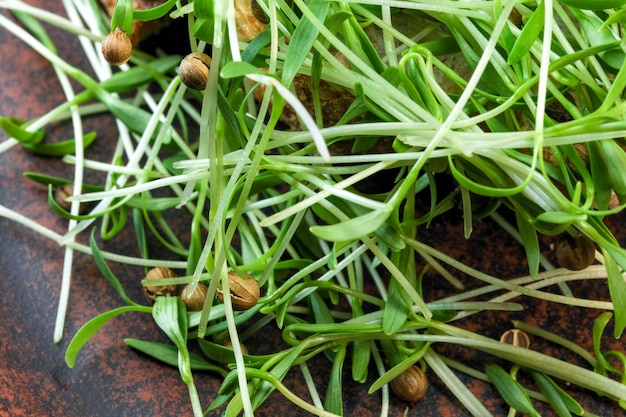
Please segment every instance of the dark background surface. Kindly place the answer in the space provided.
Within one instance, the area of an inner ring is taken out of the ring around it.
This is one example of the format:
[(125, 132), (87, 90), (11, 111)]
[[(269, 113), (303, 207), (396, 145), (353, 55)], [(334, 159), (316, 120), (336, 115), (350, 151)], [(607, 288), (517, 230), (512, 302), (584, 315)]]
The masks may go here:
[[(191, 415), (187, 390), (175, 369), (160, 364), (127, 348), (122, 339), (129, 337), (160, 341), (166, 341), (147, 314), (127, 314), (112, 320), (86, 345), (73, 370), (65, 364), (64, 353), (70, 339), (81, 325), (93, 316), (124, 304), (99, 272), (89, 256), (76, 252), (71, 294), (64, 339), (57, 345), (53, 343), (53, 331), (60, 285), (64, 249), (33, 231), (4, 218), (0, 218), (0, 398), (0, 416), (132, 416)], [(0, 115), (29, 119), (40, 115), (64, 101), (52, 69), (46, 61), (5, 30), (0, 28)], [(470, 241), (464, 240), (459, 211), (438, 220), (420, 234), (421, 239), (472, 266), (499, 277), (510, 278), (527, 274), (522, 248), (489, 221), (477, 221)], [(58, 160), (34, 156), (16, 146), (0, 155), (0, 203), (61, 234), (67, 229), (67, 223), (52, 212), (47, 205), (45, 188), (22, 177), (24, 170), (70, 177), (72, 169)], [(585, 349), (592, 350), (591, 327), (599, 312), (519, 298), (526, 310), (516, 313), (482, 313), (456, 324), (497, 339), (514, 318), (540, 326), (580, 343)], [(464, 416), (468, 414), (431, 372), (429, 390), (425, 399), (409, 409), (408, 416)], [(351, 382), (348, 368), (345, 375), (345, 416), (376, 416), (380, 414), (379, 394), (367, 395), (368, 383), (361, 385)], [(87, 150), (87, 157), (106, 160), (115, 132), (110, 117), (104, 116), (86, 119), (85, 131), (97, 130), (99, 140)], [(622, 413), (616, 404), (574, 387), (570, 392), (591, 412), (605, 417)], [(307, 415), (276, 393), (258, 411), (258, 416)], [(438, 347), (438, 351), (481, 369), (494, 359), (471, 350), (452, 347)], [(506, 410), (488, 385), (463, 376), (464, 381), (487, 403), (494, 415), (506, 415)], [(111, 268), (126, 285), (133, 299), (141, 300), (140, 286), (129, 284), (142, 278), (142, 269), (111, 263)], [(75, 39), (51, 28), (51, 33), (58, 43), (60, 55), (74, 65), (82, 65)], [(575, 294), (582, 297), (609, 299), (604, 280), (572, 283)], [(220, 380), (214, 375), (197, 373), (196, 382), (203, 406), (208, 405), (219, 387)], [(126, 231), (112, 242), (100, 242), (102, 249), (138, 256), (132, 232)], [(278, 333), (256, 336), (248, 346), (251, 353), (270, 352), (279, 342)], [(565, 360), (581, 363), (579, 359), (563, 349), (534, 338), (531, 347)], [(329, 362), (321, 358), (308, 364), (323, 394), (330, 369)], [(432, 299), (452, 290), (436, 276), (431, 274), (425, 284), (426, 299)], [(47, 128), (47, 140), (54, 141), (72, 137), (71, 125), (59, 124)], [(292, 372), (284, 381), (287, 386), (308, 398), (300, 376)], [(408, 404), (392, 398), (391, 416), (402, 416)], [(623, 341), (606, 336), (603, 348), (624, 349)], [(625, 244), (622, 216), (612, 222)], [(57, 2), (33, 1), (57, 12), (62, 9)], [(550, 239), (541, 241), (546, 254), (551, 258)], [(546, 417), (552, 413), (545, 408), (540, 408)], [(6, 140), (6, 135), (0, 132), (0, 141)]]

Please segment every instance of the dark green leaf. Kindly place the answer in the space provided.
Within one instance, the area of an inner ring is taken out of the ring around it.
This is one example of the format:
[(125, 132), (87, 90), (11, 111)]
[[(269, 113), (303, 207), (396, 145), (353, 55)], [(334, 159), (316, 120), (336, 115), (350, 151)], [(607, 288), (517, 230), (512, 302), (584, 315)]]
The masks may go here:
[(70, 368), (73, 368), (76, 362), (77, 356), (82, 348), (95, 333), (111, 319), (121, 314), (128, 312), (144, 312), (149, 313), (152, 311), (152, 307), (139, 306), (126, 306), (108, 311), (93, 318), (81, 327), (72, 339), (66, 350), (65, 358), (66, 362)]
[(125, 32), (129, 37), (132, 31), (133, 25), (133, 0), (116, 0), (116, 3), (111, 20), (111, 31), (115, 31), (118, 27)]
[[(126, 344), (126, 345), (171, 366), (176, 367), (178, 366), (178, 349), (172, 345), (129, 338), (123, 340)], [(215, 372), (223, 376), (224, 376), (228, 373), (222, 366), (210, 363), (196, 354), (190, 353), (190, 364), (192, 370), (203, 371), (208, 371)]]
[(324, 407), (326, 410), (338, 415), (343, 415), (343, 399), (342, 394), (343, 390), (342, 383), (343, 366), (346, 354), (346, 345), (344, 344), (338, 347), (335, 353), (331, 371), (331, 375), (327, 387), (324, 403)]
[(103, 275), (111, 285), (118, 293), (125, 302), (130, 305), (135, 306), (140, 306), (130, 299), (126, 293), (122, 285), (118, 279), (108, 266), (99, 249), (95, 240), (94, 234), (95, 228), (92, 232), (90, 239), (90, 246), (92, 253), (93, 258), (98, 268)]
[(550, 377), (543, 373), (532, 370), (528, 370), (539, 387), (541, 392), (551, 405), (556, 412), (561, 417), (570, 417), (572, 413), (579, 416), (583, 415), (584, 411), (583, 407), (567, 393), (558, 386)]
[(524, 214), (516, 210), (516, 217), (517, 225), (526, 254), (527, 257), (530, 275), (534, 277), (538, 274), (540, 262), (540, 254), (539, 243), (536, 230), (528, 220)]
[(503, 368), (498, 365), (493, 364), (487, 366), (485, 370), (488, 377), (504, 400), (508, 405), (521, 413), (527, 414), (533, 417), (542, 417), (533, 406), (531, 401), (523, 387), (508, 373)]

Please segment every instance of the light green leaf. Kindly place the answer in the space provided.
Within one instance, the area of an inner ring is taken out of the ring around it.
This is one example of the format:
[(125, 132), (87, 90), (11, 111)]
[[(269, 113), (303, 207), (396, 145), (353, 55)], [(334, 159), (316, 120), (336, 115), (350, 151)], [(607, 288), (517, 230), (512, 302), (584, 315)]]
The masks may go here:
[[(286, 86), (290, 86), (293, 80), (298, 73), (305, 59), (309, 53), (318, 35), (318, 30), (314, 24), (304, 16), (296, 27), (290, 40), (289, 47), (286, 54), (282, 77), (282, 83)], [(326, 0), (310, 0), (307, 6), (317, 19), (324, 22), (329, 9), (330, 2)]]
[(375, 210), (363, 215), (351, 219), (347, 221), (331, 225), (321, 226), (312, 226), (309, 230), (316, 236), (327, 241), (338, 242), (346, 242), (353, 241), (370, 234), (383, 225), (392, 211), (392, 207), (382, 210)]
[(545, 1), (542, 1), (537, 7), (525, 24), (519, 36), (515, 42), (509, 55), (507, 61), (509, 65), (514, 65), (518, 63), (527, 55), (535, 41), (537, 41), (544, 26), (545, 8)]

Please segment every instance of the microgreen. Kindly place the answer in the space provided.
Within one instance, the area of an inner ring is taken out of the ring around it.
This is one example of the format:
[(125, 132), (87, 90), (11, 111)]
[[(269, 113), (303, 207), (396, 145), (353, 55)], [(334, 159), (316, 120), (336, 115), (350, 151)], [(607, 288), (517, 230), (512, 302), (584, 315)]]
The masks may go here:
[[(626, 408), (626, 387), (608, 376), (626, 377), (611, 361), (626, 362), (623, 352), (603, 351), (601, 338), (610, 321), (614, 321), (613, 337), (620, 338), (626, 325), (626, 253), (603, 220), (620, 213), (626, 205), (624, 91), (626, 80), (623, 49), (624, 1), (395, 1), (353, 0), (347, 1), (255, 0), (270, 24), (248, 39), (239, 39), (240, 20), (229, 2), (167, 0), (146, 10), (133, 10), (131, 0), (118, 0), (111, 19), (104, 19), (94, 2), (66, 0), (67, 19), (15, 0), (0, 0), (0, 8), (13, 11), (22, 25), (0, 14), (0, 30), (7, 30), (53, 65), (67, 101), (32, 121), (1, 115), (0, 128), (10, 138), (0, 143), (0, 154), (17, 145), (23, 150), (61, 159), (69, 168), (68, 177), (29, 172), (25, 176), (47, 186), (50, 209), (68, 221), (67, 231), (61, 235), (2, 205), (0, 215), (33, 229), (67, 248), (55, 338), (60, 339), (68, 303), (73, 250), (87, 253), (126, 305), (94, 316), (74, 335), (66, 352), (66, 362), (73, 367), (83, 346), (108, 320), (128, 312), (150, 313), (172, 344), (125, 338), (127, 345), (180, 370), (195, 416), (225, 406), (224, 415), (251, 415), (275, 391), (313, 415), (342, 415), (345, 361), (352, 362), (352, 379), (364, 383), (375, 368), (370, 395), (381, 395), (382, 416), (389, 412), (388, 382), (419, 361), (432, 377), (439, 378), (473, 416), (491, 413), (453, 371), (453, 367), (491, 383), (513, 409), (536, 416), (533, 400), (548, 401), (560, 416), (583, 413), (581, 406), (551, 378), (598, 392)], [(580, 308), (611, 310), (600, 315), (592, 333), (595, 358), (577, 345), (543, 329), (516, 324), (572, 350), (594, 366), (596, 372), (533, 351), (510, 346), (454, 325), (455, 321), (488, 309), (503, 315), (522, 308), (509, 300), (521, 295)], [(484, 273), (423, 242), (422, 237), (442, 214), (462, 216), (464, 238), (471, 241), (477, 219), (491, 219), (523, 247), (528, 267), (527, 275), (511, 279)], [(149, 24), (156, 19), (185, 19), (189, 26), (181, 53), (203, 51), (213, 56), (205, 90), (189, 91), (175, 71), (182, 56), (134, 51), (130, 63), (113, 72), (100, 56), (99, 45), (107, 31), (119, 28), (130, 34), (134, 20)], [(110, 262), (148, 267), (171, 266), (185, 275), (163, 279), (163, 284), (207, 285), (203, 310), (191, 313), (178, 297), (157, 297), (153, 307), (135, 304), (109, 267)], [(541, 251), (540, 235), (584, 233), (598, 246), (597, 263), (581, 271), (565, 271), (552, 266)], [(250, 274), (261, 288), (261, 299), (248, 311), (233, 311), (228, 271)], [(99, 132), (83, 133), (83, 118), (96, 114), (112, 114), (118, 132), (107, 155), (90, 156), (88, 146), (101, 139)], [(434, 343), (473, 347), (498, 359), (475, 371), (435, 352)], [(78, 37), (90, 70), (66, 63), (43, 21)], [(281, 330), (285, 346), (268, 355), (247, 354), (240, 344), (271, 326)], [(94, 222), (99, 222), (99, 238), (114, 241), (125, 227), (134, 227), (138, 257), (107, 252), (98, 248)], [(574, 296), (566, 283), (595, 278), (608, 283), (611, 301)], [(219, 393), (211, 404), (201, 404), (193, 374), (204, 370), (224, 379)], [(316, 386), (306, 362), (321, 353), (332, 363), (325, 387)], [(281, 381), (292, 369), (300, 369), (314, 404), (294, 394)], [(454, 285), (455, 294), (430, 300), (428, 271)], [(64, 209), (53, 199), (53, 188), (67, 183), (82, 191), (68, 199), (72, 209)], [(53, 123), (72, 123), (74, 138), (48, 141)], [(532, 393), (515, 380), (517, 372), (529, 372), (542, 393)], [(82, 183), (86, 170), (100, 173), (106, 178), (97, 184)], [(76, 240), (91, 228), (88, 247)], [(203, 355), (190, 354), (189, 345), (197, 342)], [(458, 272), (474, 282), (466, 291)], [(91, 202), (88, 213), (78, 213), (79, 205)], [(542, 289), (555, 284), (561, 293)], [(227, 338), (234, 348), (219, 345)], [(375, 191), (366, 183), (382, 183)]]

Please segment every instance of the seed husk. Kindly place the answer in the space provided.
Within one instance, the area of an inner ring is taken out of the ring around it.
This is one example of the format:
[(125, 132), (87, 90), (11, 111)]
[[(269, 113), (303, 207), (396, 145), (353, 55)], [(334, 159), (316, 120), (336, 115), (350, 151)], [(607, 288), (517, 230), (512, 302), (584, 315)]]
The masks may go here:
[(130, 37), (122, 30), (118, 27), (104, 38), (101, 49), (105, 60), (110, 64), (116, 66), (120, 66), (128, 61), (132, 53), (133, 47)]
[[(143, 287), (144, 293), (148, 301), (153, 302), (157, 296), (176, 296), (178, 291), (178, 285), (147, 285)], [(149, 270), (145, 277), (146, 280), (152, 280), (157, 281), (162, 279), (171, 278), (176, 276), (170, 268), (162, 267), (156, 267)]]
[(208, 289), (206, 285), (202, 284), (198, 284), (193, 292), (189, 294), (189, 284), (184, 286), (180, 296), (181, 300), (185, 303), (188, 311), (198, 311), (202, 310), (205, 300)]
[(556, 245), (556, 255), (559, 266), (574, 271), (578, 271), (586, 268), (594, 262), (595, 256), (595, 246), (593, 241), (585, 235), (572, 236), (564, 232), (559, 238)]
[[(234, 271), (228, 272), (228, 276), (231, 302), (234, 310), (246, 310), (255, 306), (260, 298), (260, 289), (255, 279), (247, 273), (241, 273), (243, 277)], [(217, 294), (221, 301), (223, 302), (224, 298), (222, 290), (218, 287)]]
[(414, 365), (395, 378), (390, 383), (391, 389), (398, 398), (413, 403), (417, 402), (424, 397), (428, 387), (428, 380), (423, 370), (418, 366)]
[(211, 58), (206, 54), (198, 52), (193, 52), (184, 57), (179, 67), (179, 74), (182, 82), (188, 87), (197, 90), (205, 90), (209, 75), (209, 69), (211, 65)]

